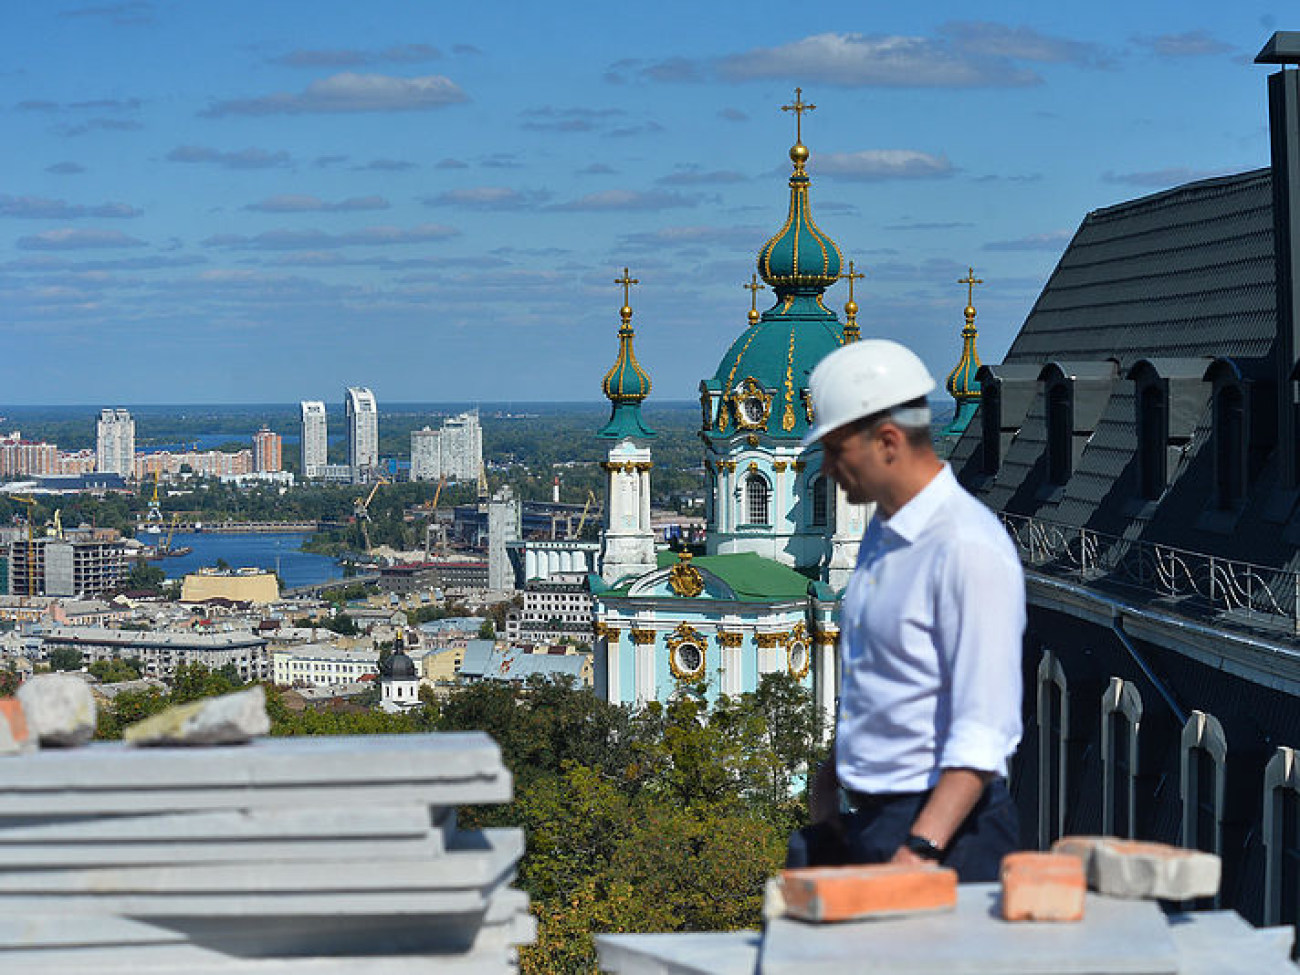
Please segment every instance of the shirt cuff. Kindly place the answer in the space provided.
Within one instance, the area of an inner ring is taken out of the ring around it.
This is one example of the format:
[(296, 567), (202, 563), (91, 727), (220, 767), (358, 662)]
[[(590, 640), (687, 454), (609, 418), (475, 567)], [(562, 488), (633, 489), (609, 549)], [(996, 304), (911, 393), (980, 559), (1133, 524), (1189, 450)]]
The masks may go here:
[(938, 756), (940, 768), (968, 768), (978, 771), (1005, 774), (1007, 758), (1015, 749), (1017, 742), (1016, 738), (1008, 735), (1008, 731), (969, 721), (953, 724)]

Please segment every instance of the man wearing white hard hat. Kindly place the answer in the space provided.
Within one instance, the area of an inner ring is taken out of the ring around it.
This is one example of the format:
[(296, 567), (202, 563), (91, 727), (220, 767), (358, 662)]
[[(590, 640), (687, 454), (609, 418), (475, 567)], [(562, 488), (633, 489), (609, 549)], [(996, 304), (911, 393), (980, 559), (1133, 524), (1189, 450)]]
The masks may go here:
[[(835, 742), (830, 759), (815, 776), (810, 795), (812, 825), (791, 837), (787, 866), (875, 862), (943, 862), (967, 882), (996, 880), (1001, 857), (1019, 846), (1018, 819), (1005, 784), (1007, 761), (1021, 736), (1021, 645), (1025, 624), (1025, 588), (1017, 552), (995, 516), (962, 488), (933, 450), (927, 400), (936, 385), (921, 361), (901, 344), (883, 340), (862, 340), (837, 349), (817, 364), (810, 381), (815, 424), (803, 443), (822, 442), (824, 474), (840, 486), (851, 503), (875, 503), (841, 607), (840, 636), (841, 683)], [(841, 812), (841, 789), (853, 811)]]

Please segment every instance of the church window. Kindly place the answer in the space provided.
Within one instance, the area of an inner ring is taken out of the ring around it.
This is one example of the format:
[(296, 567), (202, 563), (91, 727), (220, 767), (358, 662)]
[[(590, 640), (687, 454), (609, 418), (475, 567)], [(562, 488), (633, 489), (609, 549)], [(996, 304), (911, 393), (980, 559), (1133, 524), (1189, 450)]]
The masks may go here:
[(818, 527), (823, 527), (827, 525), (829, 504), (828, 493), (828, 482), (825, 477), (819, 475), (811, 481), (811, 525)]
[(1070, 385), (1063, 381), (1048, 386), (1046, 400), (1048, 480), (1051, 485), (1065, 485), (1072, 474), (1073, 454), (1073, 399)]
[(1140, 387), (1137, 394), (1137, 452), (1139, 492), (1143, 500), (1158, 500), (1167, 486), (1167, 471), (1169, 424), (1167, 395), (1163, 386), (1153, 382)]
[(751, 525), (770, 525), (770, 510), (771, 492), (767, 481), (761, 474), (753, 473), (747, 478), (745, 492), (746, 516), (747, 523)]
[(1227, 384), (1217, 390), (1214, 399), (1213, 419), (1215, 492), (1215, 506), (1221, 510), (1232, 510), (1244, 499), (1246, 484), (1245, 403), (1241, 385)]
[(1134, 838), (1135, 832), (1138, 762), (1138, 737), (1143, 708), (1140, 693), (1132, 682), (1112, 677), (1102, 700), (1101, 744), (1103, 768), (1103, 791), (1102, 832), (1107, 835)]
[(1044, 648), (1037, 675), (1038, 774), (1038, 847), (1045, 850), (1065, 833), (1069, 713), (1068, 685), (1063, 667), (1052, 650)]

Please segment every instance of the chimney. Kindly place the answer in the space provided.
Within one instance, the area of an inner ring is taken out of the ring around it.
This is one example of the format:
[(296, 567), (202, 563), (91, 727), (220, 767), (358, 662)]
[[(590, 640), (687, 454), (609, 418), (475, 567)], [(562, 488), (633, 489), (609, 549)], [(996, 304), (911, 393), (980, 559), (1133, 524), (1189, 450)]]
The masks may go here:
[[(1268, 78), (1274, 220), (1277, 320), (1276, 360), (1278, 419), (1278, 442), (1283, 490), (1290, 490), (1300, 487), (1297, 429), (1296, 386), (1291, 377), (1300, 347), (1300, 72), (1285, 67)], [(1275, 32), (1254, 61), (1259, 64), (1300, 65), (1300, 32)]]

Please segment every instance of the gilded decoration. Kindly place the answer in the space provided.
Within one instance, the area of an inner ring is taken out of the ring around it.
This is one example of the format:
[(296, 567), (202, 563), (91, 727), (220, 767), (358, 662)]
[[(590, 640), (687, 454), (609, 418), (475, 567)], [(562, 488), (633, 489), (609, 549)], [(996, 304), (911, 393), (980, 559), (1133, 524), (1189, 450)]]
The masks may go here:
[(767, 391), (752, 377), (746, 377), (731, 395), (738, 428), (744, 430), (761, 430), (767, 426), (773, 402), (773, 394)]
[(698, 596), (704, 591), (704, 581), (701, 572), (691, 564), (692, 553), (683, 551), (679, 555), (679, 561), (669, 569), (669, 585), (671, 590), (680, 597), (691, 598)]
[(772, 468), (775, 473), (782, 473), (788, 468), (788, 462), (780, 460), (772, 462)]
[(792, 468), (796, 473), (801, 472), (806, 468), (806, 462), (802, 461), (793, 461), (792, 464)]
[(630, 636), (633, 644), (639, 646), (654, 644), (657, 633), (653, 630), (635, 629), (630, 630)]
[(703, 676), (705, 669), (705, 649), (707, 641), (699, 632), (687, 624), (682, 623), (664, 640), (668, 647), (670, 667), (674, 677), (679, 680), (698, 680)]
[(746, 440), (747, 444), (752, 447), (757, 447), (760, 441), (758, 436), (752, 433), (746, 436)]
[(815, 424), (814, 413), (814, 408), (810, 390), (804, 389), (801, 395), (807, 422), (811, 425)]
[(716, 465), (718, 470), (722, 472), (734, 472), (736, 468), (736, 462), (733, 460), (727, 460), (718, 460)]
[(706, 385), (701, 381), (700, 388), (700, 403), (702, 414), (702, 429), (706, 431), (710, 428), (712, 420), (712, 397)]
[(814, 635), (814, 641), (821, 646), (835, 646), (838, 642), (839, 636), (839, 632), (835, 630), (818, 630)]
[(728, 631), (720, 630), (716, 632), (715, 637), (719, 646), (729, 648), (739, 648), (743, 643), (744, 637), (744, 633), (740, 631)]
[(787, 669), (791, 676), (797, 680), (804, 678), (809, 672), (811, 657), (807, 629), (804, 623), (800, 622), (791, 631), (787, 644)]
[(747, 469), (749, 473), (754, 473), (758, 472), (759, 468), (756, 461), (751, 460), (749, 464)]
[(789, 633), (785, 631), (765, 633), (759, 633), (755, 634), (755, 641), (758, 647), (764, 649), (771, 649), (779, 647), (785, 644), (789, 637)]

